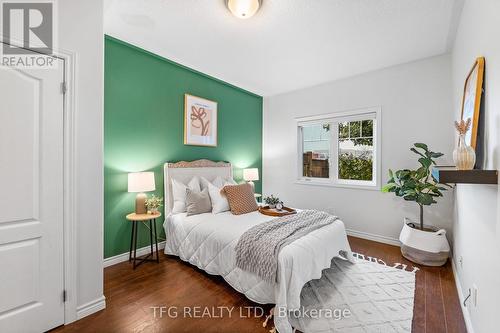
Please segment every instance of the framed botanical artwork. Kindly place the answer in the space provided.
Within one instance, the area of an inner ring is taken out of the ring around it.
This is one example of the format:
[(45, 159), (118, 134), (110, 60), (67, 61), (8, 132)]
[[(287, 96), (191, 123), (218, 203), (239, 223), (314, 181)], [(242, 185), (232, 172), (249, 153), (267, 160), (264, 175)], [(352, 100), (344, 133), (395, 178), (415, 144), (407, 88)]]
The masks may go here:
[(476, 61), (473, 66), (466, 79), (464, 87), (464, 93), (462, 103), (462, 109), (461, 118), (465, 121), (470, 117), (472, 125), (471, 128), (465, 135), (465, 140), (466, 144), (476, 149), (479, 123), (481, 100), (483, 89), (483, 84), (485, 61), (484, 57), (476, 58)]
[(191, 95), (185, 94), (184, 127), (184, 144), (188, 145), (207, 146), (217, 147), (217, 102)]

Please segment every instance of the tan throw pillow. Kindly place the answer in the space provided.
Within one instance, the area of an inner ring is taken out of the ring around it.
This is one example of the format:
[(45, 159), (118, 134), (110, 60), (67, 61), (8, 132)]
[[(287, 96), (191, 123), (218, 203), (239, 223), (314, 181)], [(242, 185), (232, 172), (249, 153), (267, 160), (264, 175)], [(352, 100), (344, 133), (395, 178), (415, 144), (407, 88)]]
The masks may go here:
[(186, 206), (187, 216), (195, 215), (205, 213), (212, 212), (212, 207), (209, 195), (207, 188), (200, 192), (186, 188)]
[(244, 183), (246, 184), (234, 185), (227, 185), (222, 189), (226, 195), (230, 208), (231, 212), (236, 215), (239, 215), (249, 213), (258, 210), (258, 206), (256, 202), (253, 190), (250, 184)]

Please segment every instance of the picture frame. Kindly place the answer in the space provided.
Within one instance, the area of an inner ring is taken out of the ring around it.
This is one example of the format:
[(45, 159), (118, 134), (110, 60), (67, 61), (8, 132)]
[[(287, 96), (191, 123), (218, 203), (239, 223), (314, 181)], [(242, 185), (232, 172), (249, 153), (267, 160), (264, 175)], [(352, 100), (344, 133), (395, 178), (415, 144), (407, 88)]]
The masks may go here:
[(217, 109), (218, 105), (217, 102), (200, 97), (188, 94), (185, 94), (184, 103), (184, 145), (190, 145), (212, 147), (217, 147)]
[(483, 87), (485, 63), (485, 57), (478, 57), (476, 60), (465, 81), (462, 103), (461, 117), (465, 122), (469, 117), (471, 120), (471, 129), (465, 134), (465, 143), (476, 150), (478, 141), (478, 135), (481, 101), (483, 91)]

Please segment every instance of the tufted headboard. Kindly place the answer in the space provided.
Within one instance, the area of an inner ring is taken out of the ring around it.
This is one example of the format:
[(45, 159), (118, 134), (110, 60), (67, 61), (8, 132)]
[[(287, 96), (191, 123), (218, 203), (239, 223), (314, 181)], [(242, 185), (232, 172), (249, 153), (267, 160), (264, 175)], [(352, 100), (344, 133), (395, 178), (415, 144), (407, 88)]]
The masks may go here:
[(231, 163), (227, 162), (216, 162), (204, 159), (189, 162), (183, 161), (172, 163), (174, 162), (168, 162), (164, 164), (164, 199), (165, 215), (168, 216), (173, 208), (173, 201), (171, 185), (171, 179), (173, 178), (187, 184), (192, 177), (196, 176), (203, 177), (210, 181), (212, 181), (218, 176), (225, 178), (232, 178), (233, 176)]

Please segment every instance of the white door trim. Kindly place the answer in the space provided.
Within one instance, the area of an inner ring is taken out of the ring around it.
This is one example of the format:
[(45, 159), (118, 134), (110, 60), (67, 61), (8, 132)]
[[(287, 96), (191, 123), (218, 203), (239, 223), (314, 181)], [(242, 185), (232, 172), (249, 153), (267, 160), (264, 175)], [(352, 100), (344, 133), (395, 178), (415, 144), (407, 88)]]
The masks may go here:
[(63, 58), (65, 66), (64, 75), (66, 87), (66, 91), (64, 95), (64, 203), (63, 207), (64, 213), (64, 281), (66, 296), (64, 321), (66, 325), (77, 320), (77, 248), (76, 207), (77, 194), (76, 167), (76, 150), (77, 150), (75, 130), (76, 126), (76, 121), (75, 112), (76, 108), (75, 79), (76, 74), (75, 70), (76, 54), (73, 52), (59, 50), (57, 53), (59, 57)]
[[(75, 114), (77, 97), (75, 93), (76, 62), (77, 60), (76, 53), (68, 50), (61, 49), (53, 50), (53, 55), (63, 61), (64, 71), (64, 80), (67, 89), (63, 97), (64, 133), (63, 144), (64, 148), (63, 185), (64, 196), (63, 211), (63, 228), (64, 258), (63, 262), (64, 268), (64, 289), (66, 293), (66, 300), (64, 304), (64, 324), (68, 324), (77, 320), (77, 243), (76, 210), (77, 187), (76, 176), (76, 147), (76, 118)], [(22, 41), (10, 39), (9, 43), (14, 46), (23, 47)], [(5, 38), (0, 34), (0, 43), (3, 43)]]

